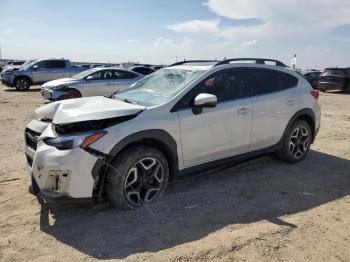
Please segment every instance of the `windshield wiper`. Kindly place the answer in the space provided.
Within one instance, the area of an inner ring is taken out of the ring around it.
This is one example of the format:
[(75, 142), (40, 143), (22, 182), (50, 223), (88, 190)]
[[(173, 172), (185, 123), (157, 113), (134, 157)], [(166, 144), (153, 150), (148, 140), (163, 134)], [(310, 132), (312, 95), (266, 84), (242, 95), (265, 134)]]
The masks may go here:
[(118, 90), (117, 90), (109, 95), (105, 96), (108, 98), (114, 98), (116, 94), (120, 92), (119, 88)]
[(130, 101), (132, 100), (126, 99), (122, 99), (122, 101), (128, 103), (132, 104), (136, 104), (137, 103)]

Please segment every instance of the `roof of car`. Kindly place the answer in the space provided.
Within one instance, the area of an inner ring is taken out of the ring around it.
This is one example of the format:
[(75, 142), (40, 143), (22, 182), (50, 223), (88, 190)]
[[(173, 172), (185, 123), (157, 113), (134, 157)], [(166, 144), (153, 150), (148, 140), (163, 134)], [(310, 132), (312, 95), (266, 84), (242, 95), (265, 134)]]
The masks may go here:
[(226, 65), (234, 63), (236, 65), (241, 66), (245, 66), (248, 64), (256, 66), (259, 65), (263, 67), (273, 67), (288, 68), (285, 64), (278, 60), (266, 58), (232, 58), (228, 59), (225, 59), (221, 61), (213, 60), (186, 60), (174, 63), (168, 67), (174, 68), (178, 68), (176, 67), (183, 69), (187, 68), (193, 70), (207, 70), (213, 67)]
[(345, 70), (350, 68), (336, 67), (328, 67), (330, 68), (325, 68), (325, 70)]
[(132, 71), (131, 71), (127, 69), (119, 68), (121, 67), (112, 66), (110, 67), (96, 67), (88, 69), (94, 71), (96, 71), (94, 72), (105, 70), (116, 70), (129, 72), (134, 74), (139, 75), (141, 76), (142, 75), (136, 72)]
[(128, 68), (129, 69), (142, 68), (153, 69), (149, 67), (150, 66), (140, 65), (134, 65), (126, 68)]
[(185, 65), (178, 65), (169, 67), (167, 68), (176, 69), (186, 70), (195, 71), (199, 71), (208, 70), (214, 66), (214, 64), (210, 65), (193, 65), (187, 64)]

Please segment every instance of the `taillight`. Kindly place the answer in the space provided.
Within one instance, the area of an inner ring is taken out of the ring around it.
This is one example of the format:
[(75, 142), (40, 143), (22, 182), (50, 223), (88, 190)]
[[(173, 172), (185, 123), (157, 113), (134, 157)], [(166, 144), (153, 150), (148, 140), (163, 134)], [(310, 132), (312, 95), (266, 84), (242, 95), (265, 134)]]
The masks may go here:
[(309, 93), (317, 100), (318, 100), (320, 92), (318, 91), (320, 90), (313, 90)]

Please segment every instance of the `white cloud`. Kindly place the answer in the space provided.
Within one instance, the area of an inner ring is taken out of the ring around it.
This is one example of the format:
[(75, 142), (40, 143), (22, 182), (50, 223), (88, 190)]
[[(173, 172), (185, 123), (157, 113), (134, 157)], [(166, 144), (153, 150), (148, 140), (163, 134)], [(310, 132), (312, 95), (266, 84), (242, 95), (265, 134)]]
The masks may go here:
[(169, 49), (175, 50), (181, 48), (191, 48), (194, 42), (193, 39), (189, 38), (190, 37), (185, 37), (179, 41), (175, 41), (175, 40), (171, 38), (166, 38), (160, 37), (156, 39), (152, 47), (156, 49)]
[(257, 45), (259, 41), (257, 40), (253, 40), (249, 41), (246, 41), (242, 43), (241, 44), (240, 46), (244, 48), (247, 48)]
[(138, 41), (135, 39), (127, 39), (126, 42), (133, 43)]
[(295, 0), (291, 1), (271, 0), (207, 0), (202, 4), (208, 6), (209, 10), (218, 15), (224, 17), (235, 19), (260, 18), (268, 22), (278, 22), (292, 26), (299, 25), (309, 25), (307, 23), (320, 23), (326, 26), (332, 26), (335, 24), (350, 22), (349, 9), (350, 11), (350, 1), (346, 0)]
[(169, 38), (166, 38), (160, 37), (156, 39), (153, 45), (153, 48), (165, 48), (170, 46), (173, 45), (173, 40)]
[[(214, 14), (218, 16), (215, 20), (194, 20), (182, 21), (166, 26), (167, 29), (191, 38), (196, 43), (201, 45), (193, 45), (191, 55), (200, 57), (207, 56), (221, 57), (246, 56), (259, 56), (275, 58), (288, 63), (293, 55), (297, 52), (299, 66), (312, 67), (319, 65), (324, 66), (331, 64), (346, 65), (349, 61), (345, 58), (350, 56), (350, 49), (347, 47), (350, 39), (338, 39), (331, 34), (334, 27), (350, 23), (350, 0), (295, 0), (291, 1), (271, 0), (203, 0), (203, 4)], [(250, 24), (245, 21), (240, 23), (239, 19), (248, 19), (255, 18), (262, 20), (263, 24)], [(346, 55), (337, 55), (338, 50), (346, 50)], [(188, 48), (182, 50), (179, 45), (177, 52), (188, 52)], [(231, 26), (226, 18), (234, 20)], [(333, 54), (325, 59), (325, 54)]]
[(206, 33), (210, 32), (214, 32), (218, 31), (218, 27), (220, 23), (220, 19), (218, 17), (217, 19), (209, 20), (191, 20), (177, 23), (165, 26), (166, 28), (178, 33), (201, 33), (206, 32)]
[(12, 28), (9, 28), (7, 29), (2, 33), (8, 34), (11, 34), (15, 32), (16, 31)]
[(253, 18), (257, 17), (257, 13), (255, 12), (254, 7), (250, 6), (251, 4), (249, 0), (248, 1), (242, 0), (235, 1), (225, 0), (209, 0), (203, 3), (203, 4), (207, 6), (208, 6), (209, 10), (218, 15), (234, 19), (240, 19)]

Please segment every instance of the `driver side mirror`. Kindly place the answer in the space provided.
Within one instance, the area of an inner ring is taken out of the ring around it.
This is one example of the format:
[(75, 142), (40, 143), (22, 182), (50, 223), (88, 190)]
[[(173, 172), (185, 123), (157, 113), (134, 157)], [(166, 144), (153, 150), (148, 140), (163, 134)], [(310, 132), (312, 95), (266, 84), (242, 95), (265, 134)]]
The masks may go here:
[(194, 105), (192, 109), (192, 110), (194, 114), (198, 114), (202, 113), (204, 107), (205, 108), (211, 108), (216, 107), (217, 103), (217, 97), (214, 95), (205, 93), (201, 93), (196, 96), (194, 100)]
[(94, 80), (93, 79), (93, 77), (92, 76), (88, 76), (86, 79), (86, 81)]
[(39, 66), (37, 65), (35, 65), (31, 68), (34, 70), (38, 70), (39, 68)]

